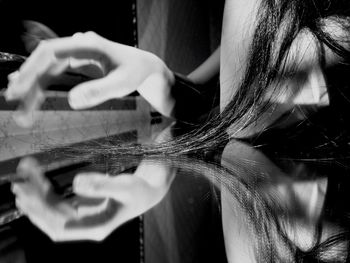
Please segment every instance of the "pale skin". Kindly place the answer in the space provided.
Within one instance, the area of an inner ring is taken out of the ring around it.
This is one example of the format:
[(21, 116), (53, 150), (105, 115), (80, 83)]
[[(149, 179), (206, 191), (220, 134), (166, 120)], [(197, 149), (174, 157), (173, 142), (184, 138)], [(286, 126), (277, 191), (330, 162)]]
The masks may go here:
[[(68, 95), (70, 106), (74, 109), (90, 108), (109, 99), (126, 96), (136, 90), (157, 110), (165, 116), (170, 116), (175, 103), (170, 91), (174, 83), (174, 75), (160, 59), (151, 53), (109, 41), (91, 32), (69, 37), (42, 42), (20, 69), (9, 77), (10, 82), (6, 94), (7, 100), (18, 99), (23, 102), (24, 108), (17, 119), (20, 124), (28, 126), (33, 121), (28, 119), (31, 112), (39, 108), (44, 96), (47, 79), (60, 74), (72, 66), (72, 60), (97, 61), (97, 65), (105, 75), (103, 78), (82, 83), (73, 88)], [(152, 208), (164, 197), (172, 182), (175, 172), (172, 168), (162, 164), (142, 163), (133, 176), (127, 175), (112, 177), (100, 174), (84, 175), (77, 175), (73, 183), (75, 194), (105, 199), (106, 201), (95, 207), (65, 203), (52, 194), (50, 186), (38, 169), (30, 169), (37, 165), (23, 163), (18, 172), (29, 178), (27, 182), (13, 185), (13, 190), (17, 198), (17, 206), (28, 216), (30, 220), (56, 241), (88, 239), (93, 240), (102, 240), (118, 226)], [(209, 72), (215, 72), (220, 61), (221, 109), (225, 107), (241, 80), (247, 60), (247, 49), (251, 41), (255, 23), (254, 19), (260, 0), (231, 0), (226, 2), (221, 47), (215, 54), (212, 60)], [(240, 262), (244, 258), (254, 263), (253, 248), (248, 241), (240, 243), (244, 248), (231, 245), (238, 239), (249, 240), (249, 235), (241, 232), (242, 227), (230, 219), (239, 217), (239, 210), (228, 209), (232, 206), (225, 197), (227, 193), (223, 190), (223, 224), (227, 256), (230, 262)], [(315, 65), (307, 69), (307, 78), (319, 67), (314, 61), (314, 50), (305, 36), (300, 39), (304, 52), (297, 51), (301, 56), (293, 59), (299, 60), (301, 67), (308, 64)], [(243, 132), (241, 136), (259, 131), (262, 127), (258, 126)], [(94, 214), (97, 219), (92, 227), (86, 218)], [(195, 71), (190, 77), (202, 81)], [(108, 220), (98, 220), (100, 216), (109, 215)], [(36, 200), (40, 205), (33, 207), (31, 200)], [(305, 87), (310, 84), (306, 80)], [(270, 123), (265, 121), (264, 127)], [(118, 202), (121, 207), (114, 204)], [(289, 84), (293, 84), (293, 78)], [(43, 214), (44, 209), (47, 213)]]

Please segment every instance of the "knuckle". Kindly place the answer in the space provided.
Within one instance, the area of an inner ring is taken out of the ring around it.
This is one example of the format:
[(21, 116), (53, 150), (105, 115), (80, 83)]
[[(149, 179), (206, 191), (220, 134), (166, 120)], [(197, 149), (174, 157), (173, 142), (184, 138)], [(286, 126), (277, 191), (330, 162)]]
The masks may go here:
[(93, 31), (89, 31), (85, 32), (86, 37), (87, 36), (96, 37), (98, 36), (97, 33), (96, 33)]
[(84, 33), (85, 42), (86, 40), (87, 42), (87, 43), (92, 45), (97, 44), (99, 43), (101, 38), (94, 32), (92, 31), (91, 31)]
[(92, 31), (91, 31), (84, 33), (83, 36), (85, 44), (91, 47), (99, 49), (99, 51), (104, 52), (107, 47), (108, 47), (106, 39), (102, 37), (96, 33)]
[(74, 33), (72, 36), (73, 38), (82, 37), (84, 34), (81, 32), (76, 32), (78, 33)]

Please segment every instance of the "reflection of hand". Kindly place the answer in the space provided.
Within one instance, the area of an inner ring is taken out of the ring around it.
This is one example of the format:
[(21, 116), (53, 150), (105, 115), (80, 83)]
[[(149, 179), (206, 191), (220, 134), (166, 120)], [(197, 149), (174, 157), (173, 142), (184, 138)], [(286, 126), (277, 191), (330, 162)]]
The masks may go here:
[[(76, 177), (73, 184), (73, 191), (79, 196), (72, 201), (63, 200), (53, 193), (51, 186), (47, 180), (42, 175), (36, 163), (31, 160), (25, 159), (19, 164), (18, 173), (25, 178), (24, 182), (14, 184), (13, 188), (16, 198), (17, 207), (37, 226), (42, 230), (54, 241), (77, 240), (102, 240), (116, 228), (127, 221), (140, 215), (156, 205), (166, 194), (174, 176), (174, 171), (165, 165), (149, 162), (142, 162), (134, 174), (124, 174), (112, 177), (96, 173), (81, 174)], [(96, 205), (87, 204), (90, 199), (97, 200), (105, 200)]]
[(33, 223), (41, 228), (44, 232), (49, 233), (51, 237), (58, 235), (52, 231), (53, 227), (64, 226), (66, 216), (74, 216), (75, 211), (68, 206), (63, 204), (58, 196), (54, 194), (50, 183), (44, 176), (36, 160), (29, 158), (21, 160), (17, 169), (18, 176), (24, 179), (17, 183), (13, 183), (12, 188), (13, 193), (16, 195), (16, 206), (21, 212), (27, 215)]
[(157, 110), (166, 115), (170, 114), (173, 103), (170, 98), (169, 87), (174, 80), (173, 75), (163, 62), (153, 54), (128, 46), (109, 41), (91, 32), (79, 33), (71, 37), (43, 41), (22, 66), (19, 71), (9, 76), (9, 83), (6, 95), (7, 100), (21, 100), (23, 104), (23, 115), (28, 116), (32, 112), (40, 107), (43, 96), (42, 92), (53, 78), (72, 68), (77, 64), (91, 63), (98, 65), (105, 74), (104, 77), (82, 83), (74, 87), (69, 93), (69, 102), (72, 108), (79, 109), (91, 107), (110, 99), (122, 97), (131, 93), (136, 90), (150, 102)]

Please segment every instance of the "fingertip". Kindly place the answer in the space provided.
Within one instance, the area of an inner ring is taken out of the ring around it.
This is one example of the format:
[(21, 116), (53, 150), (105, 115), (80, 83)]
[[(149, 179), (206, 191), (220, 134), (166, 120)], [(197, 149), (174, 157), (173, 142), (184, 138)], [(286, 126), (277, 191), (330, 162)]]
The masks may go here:
[(11, 73), (7, 76), (8, 81), (12, 81), (16, 80), (19, 76), (19, 71), (17, 71), (19, 70), (15, 71)]
[(18, 184), (16, 183), (12, 183), (11, 186), (11, 191), (15, 196), (18, 192)]
[(12, 93), (9, 88), (9, 86), (4, 92), (3, 94), (6, 101), (9, 101), (14, 100), (14, 97)]
[(39, 164), (37, 160), (35, 158), (31, 157), (25, 157), (20, 160), (19, 167), (27, 169), (29, 167), (34, 167), (39, 166)]
[(104, 174), (92, 173), (87, 173), (85, 174), (80, 174), (78, 175), (74, 178), (72, 187), (74, 192), (77, 194), (96, 197), (103, 195), (107, 186), (110, 181), (104, 179), (108, 178)]
[(69, 92), (68, 94), (68, 98), (67, 96), (69, 106), (74, 110), (78, 110), (80, 109), (79, 106), (78, 100), (76, 99), (74, 95), (72, 95), (72, 92)]
[(16, 71), (7, 76), (8, 81), (7, 88), (4, 93), (4, 96), (7, 101), (16, 99), (17, 96), (16, 95), (14, 91), (19, 89), (14, 89), (14, 83), (18, 78), (19, 73), (20, 72)]
[(86, 104), (85, 96), (82, 92), (79, 84), (78, 86), (71, 90), (68, 94), (68, 102), (71, 108), (75, 110), (83, 109), (89, 106)]
[(29, 176), (34, 175), (38, 175), (42, 174), (42, 172), (40, 166), (38, 162), (35, 158), (30, 157), (26, 157), (22, 159), (21, 159), (17, 167), (17, 174), (21, 175)]

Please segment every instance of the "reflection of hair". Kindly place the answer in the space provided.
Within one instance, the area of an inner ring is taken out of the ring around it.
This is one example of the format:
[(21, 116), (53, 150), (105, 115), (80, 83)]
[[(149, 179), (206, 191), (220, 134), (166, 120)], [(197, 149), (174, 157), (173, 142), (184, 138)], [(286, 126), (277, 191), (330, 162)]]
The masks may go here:
[(216, 179), (219, 179), (230, 192), (233, 198), (246, 212), (257, 238), (257, 259), (261, 262), (271, 262), (282, 261), (280, 245), (289, 250), (290, 255), (295, 255), (296, 262), (319, 262), (336, 261), (347, 258), (346, 251), (340, 251), (340, 254), (331, 254), (331, 258), (326, 254), (339, 244), (338, 243), (349, 239), (349, 234), (341, 234), (331, 238), (307, 252), (298, 252), (296, 248), (288, 239), (283, 230), (279, 225), (271, 207), (249, 183), (239, 180), (235, 173), (217, 165), (207, 163), (201, 160), (201, 152), (213, 149), (227, 140), (226, 131), (231, 125), (237, 130), (256, 121), (268, 107), (268, 102), (264, 102), (268, 90), (277, 78), (277, 74), (283, 74), (285, 60), (293, 41), (302, 30), (309, 30), (319, 43), (319, 53), (320, 63), (322, 59), (322, 45), (326, 46), (346, 61), (350, 58), (350, 53), (346, 46), (346, 42), (340, 43), (332, 33), (327, 31), (324, 26), (326, 19), (330, 19), (345, 32), (350, 32), (350, 1), (346, 0), (261, 0), (258, 15), (258, 21), (250, 49), (249, 60), (243, 80), (238, 91), (220, 115), (214, 117), (200, 128), (168, 142), (151, 146), (142, 146), (118, 145), (98, 147), (93, 146), (96, 153), (107, 154), (114, 158), (130, 155), (171, 160), (183, 167), (185, 162), (179, 157), (189, 153), (195, 158), (190, 161), (189, 169), (196, 169), (201, 173), (205, 171)]

